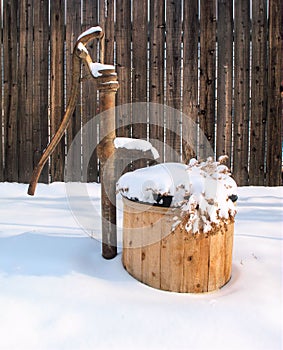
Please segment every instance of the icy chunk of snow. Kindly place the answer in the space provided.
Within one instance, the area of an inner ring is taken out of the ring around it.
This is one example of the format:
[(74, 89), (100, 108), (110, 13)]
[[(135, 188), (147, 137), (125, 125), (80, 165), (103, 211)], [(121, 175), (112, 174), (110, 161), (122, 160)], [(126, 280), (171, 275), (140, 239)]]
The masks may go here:
[(88, 29), (82, 33), (81, 33), (77, 39), (77, 41), (78, 41), (85, 36), (86, 36), (93, 33), (98, 32), (102, 32), (102, 28), (99, 26), (94, 26), (96, 27), (92, 27)]
[(101, 71), (106, 70), (113, 70), (116, 68), (112, 65), (108, 65), (95, 62), (91, 62), (89, 65), (92, 75), (97, 78), (98, 77), (102, 75)]
[(151, 143), (148, 141), (140, 139), (136, 139), (124, 137), (116, 137), (114, 141), (114, 145), (116, 149), (121, 148), (125, 148), (129, 150), (139, 150), (144, 152), (149, 151), (151, 151), (153, 155), (154, 159), (155, 159), (159, 158), (159, 154), (155, 147), (153, 147)]

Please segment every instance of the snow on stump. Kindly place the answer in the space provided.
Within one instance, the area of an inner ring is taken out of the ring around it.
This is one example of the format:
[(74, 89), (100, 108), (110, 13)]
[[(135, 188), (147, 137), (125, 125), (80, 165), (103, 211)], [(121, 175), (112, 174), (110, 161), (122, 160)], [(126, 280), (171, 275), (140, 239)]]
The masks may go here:
[(209, 159), (202, 163), (192, 160), (188, 166), (177, 163), (166, 163), (124, 174), (118, 182), (118, 191), (122, 194), (124, 207), (123, 232), (123, 254), (122, 259), (125, 269), (138, 280), (152, 287), (168, 291), (194, 293), (210, 292), (219, 289), (231, 279), (235, 207), (233, 202), (236, 198), (236, 184), (229, 174), (226, 166), (218, 162)]

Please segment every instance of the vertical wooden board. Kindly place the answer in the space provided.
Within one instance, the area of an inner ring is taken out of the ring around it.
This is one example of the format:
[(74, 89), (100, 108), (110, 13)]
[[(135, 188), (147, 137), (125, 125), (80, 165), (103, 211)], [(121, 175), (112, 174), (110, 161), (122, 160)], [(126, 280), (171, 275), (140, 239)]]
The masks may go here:
[(161, 266), (160, 261), (160, 254), (161, 236), (162, 224), (163, 216), (157, 213), (146, 211), (142, 213), (143, 238), (142, 247), (142, 281), (152, 287), (156, 288), (160, 288), (160, 270)]
[(33, 129), (33, 116), (32, 112), (33, 100), (33, 8), (31, 0), (20, 1), (19, 12), (19, 57), (18, 55), (19, 63), (18, 77), (19, 91), (19, 99), (18, 122), (19, 129), (18, 130), (18, 139), (17, 141), (19, 145), (18, 150), (19, 178), (19, 182), (25, 183), (29, 182), (33, 168), (33, 149), (32, 141), (33, 137), (32, 133)]
[(167, 1), (166, 4), (166, 104), (175, 110), (167, 109), (166, 110), (166, 145), (169, 146), (165, 148), (165, 161), (180, 161), (181, 147), (181, 114), (174, 111), (174, 110), (180, 111), (181, 107), (181, 34), (182, 26), (181, 5), (181, 1)]
[(183, 276), (183, 268), (184, 250), (184, 246), (183, 231), (179, 230), (174, 230), (170, 236), (170, 258), (171, 262), (170, 275), (170, 290), (178, 292), (182, 292)]
[[(127, 0), (116, 0), (116, 32), (115, 30), (116, 38), (116, 57), (117, 71), (119, 79), (120, 88), (117, 94), (117, 106), (127, 104), (131, 102), (131, 2)], [(119, 109), (117, 110), (116, 119), (117, 136), (130, 137), (132, 130), (132, 124), (131, 109), (129, 105), (129, 108), (124, 108), (122, 113)]]
[[(83, 179), (83, 181), (98, 182), (98, 158), (96, 148), (91, 155), (89, 154), (94, 145), (96, 145), (98, 137), (97, 128), (98, 128), (97, 121), (93, 119), (98, 112), (97, 95), (97, 88), (94, 80), (90, 78), (83, 81), (81, 90), (82, 112), (81, 121), (83, 126), (91, 120), (93, 121), (87, 125), (89, 126), (82, 132), (82, 167), (88, 168), (87, 175), (87, 179)], [(82, 31), (92, 27), (98, 25), (98, 1), (92, 1), (88, 0), (83, 2), (82, 17)], [(88, 50), (94, 62), (98, 61), (97, 52), (98, 43), (95, 41), (88, 45)], [(83, 66), (82, 71), (82, 76), (85, 77), (88, 73), (87, 68)], [(103, 30), (105, 26), (101, 25)]]
[(158, 150), (160, 157), (160, 161), (164, 162), (164, 146), (163, 148), (164, 140), (164, 111), (163, 107), (164, 103), (164, 82), (165, 68), (164, 64), (165, 36), (165, 1), (150, 1), (150, 11), (149, 38), (150, 42), (149, 73), (149, 102), (153, 104), (149, 106), (149, 136), (151, 144)]
[(249, 125), (249, 108), (250, 70), (250, 1), (244, 0), (235, 1), (235, 25), (234, 34), (235, 38), (234, 51), (235, 58), (234, 59), (234, 111), (233, 156), (233, 162), (232, 169), (234, 178), (239, 186), (243, 186), (248, 185), (248, 155)]
[[(34, 42), (36, 43), (34, 46), (34, 68), (33, 91), (33, 166), (36, 166), (41, 156), (43, 151), (46, 147), (48, 142), (48, 101), (49, 97), (48, 88), (49, 76), (48, 78), (49, 48), (49, 31), (48, 16), (49, 6), (47, 1), (34, 1)], [(48, 164), (46, 164), (38, 181), (40, 182), (48, 183)]]
[[(139, 105), (135, 106), (135, 103), (143, 102), (147, 102), (147, 82), (148, 42), (148, 7), (147, 9), (148, 2), (147, 0), (137, 1), (133, 1), (132, 42), (132, 101), (133, 105), (132, 116), (132, 138), (147, 139), (147, 108), (143, 109), (142, 113), (139, 112), (141, 108)], [(147, 166), (146, 160), (140, 160), (135, 162), (135, 166), (139, 168)]]
[(17, 121), (18, 115), (17, 116), (18, 108), (18, 60), (17, 37), (18, 33), (17, 28), (18, 4), (18, 0), (8, 0), (3, 3), (4, 16), (3, 17), (3, 51), (4, 85), (4, 126), (5, 130), (4, 141), (5, 163), (4, 180), (11, 182), (18, 182), (18, 142), (17, 144), (18, 136)]
[[(215, 102), (216, 58), (216, 0), (200, 0), (200, 99), (200, 108), (199, 121), (200, 127), (205, 137), (205, 139), (200, 138), (199, 151), (199, 157), (203, 159), (211, 155), (211, 151), (214, 151), (215, 135)], [(207, 145), (207, 140), (210, 146), (209, 148)]]
[(160, 281), (160, 287), (162, 290), (166, 290), (170, 291), (171, 283), (170, 284), (171, 272), (171, 257), (170, 253), (171, 245), (170, 246), (171, 240), (171, 233), (172, 235), (171, 229), (172, 225), (170, 221), (170, 216), (168, 215), (167, 217), (163, 218), (162, 222), (161, 231), (160, 257), (160, 274), (161, 272)]
[(281, 99), (279, 94), (281, 79), (283, 79), (283, 75), (281, 75), (283, 69), (282, 60), (282, 44), (283, 38), (281, 37), (282, 29), (282, 1), (278, 0), (269, 0), (269, 16), (268, 39), (268, 97), (267, 120), (267, 152), (266, 161), (267, 165), (266, 184), (268, 186), (278, 186), (282, 184), (282, 104)]
[[(33, 170), (33, 101), (34, 69), (34, 15), (33, 8), (34, 0), (27, 0), (27, 21), (28, 19), (27, 28), (27, 68), (26, 72), (27, 78), (27, 89), (26, 112), (26, 116), (25, 120), (27, 125), (26, 126), (25, 150), (26, 154), (25, 174), (24, 175), (22, 181), (28, 183), (30, 180)], [(22, 180), (19, 178), (20, 182)]]
[(249, 184), (252, 185), (265, 185), (264, 175), (265, 177), (265, 142), (267, 103), (266, 95), (267, 75), (267, 1), (265, 0), (252, 1), (252, 70), (251, 99), (251, 115), (250, 138), (250, 161)]
[(170, 240), (168, 235), (164, 237), (163, 237), (161, 241), (161, 250), (160, 255), (161, 253), (160, 260), (160, 269), (161, 273), (160, 280), (160, 289), (170, 291), (170, 272), (171, 267), (170, 254), (169, 255), (170, 249)]
[(199, 273), (198, 273), (201, 283), (202, 288), (204, 288), (200, 291), (203, 292), (207, 291), (208, 283), (209, 266), (208, 262), (209, 260), (209, 256), (210, 242), (209, 237), (205, 236), (200, 240), (200, 245), (199, 250), (200, 254), (199, 261)]
[[(66, 83), (65, 88), (66, 102), (68, 103), (70, 96), (71, 89), (72, 85), (72, 62), (73, 50), (78, 37), (81, 32), (81, 0), (68, 0), (66, 4), (66, 23), (65, 28), (66, 32), (65, 37), (65, 81)], [(81, 142), (78, 139), (74, 140), (76, 134), (80, 131), (81, 127), (81, 97), (80, 92), (78, 94), (77, 105), (70, 119), (66, 134), (67, 140), (67, 153), (72, 143), (73, 142)], [(81, 153), (76, 154), (72, 152), (73, 157), (68, 157), (68, 162), (72, 162), (70, 168), (74, 169), (72, 177), (73, 181), (81, 181), (81, 173), (75, 169), (81, 168)], [(80, 147), (75, 148), (80, 150)]]
[[(171, 231), (172, 222), (168, 219), (163, 219), (162, 236), (163, 236), (161, 244), (161, 289), (177, 292), (181, 292), (183, 285), (183, 268), (184, 246), (183, 231), (178, 226), (175, 231)], [(167, 235), (166, 237), (165, 232)]]
[[(51, 55), (50, 60), (50, 117), (51, 137), (55, 134), (61, 122), (64, 112), (64, 41), (65, 37), (64, 24), (65, 0), (50, 0), (50, 51)], [(63, 137), (51, 156), (51, 181), (63, 181), (64, 177), (65, 149), (65, 141)]]
[(27, 1), (20, 1), (19, 8), (19, 38), (18, 51), (19, 49), (18, 58), (18, 101), (19, 105), (18, 114), (18, 125), (21, 125), (18, 130), (17, 143), (19, 144), (18, 151), (19, 181), (22, 182), (24, 176), (24, 172), (26, 160), (25, 143), (28, 130), (30, 125), (27, 119), (27, 106), (26, 101), (28, 97), (27, 94), (27, 76), (26, 72), (28, 59), (27, 58), (28, 54), (27, 50), (28, 40), (27, 36), (28, 20), (28, 14)]
[(233, 245), (234, 231), (234, 224), (233, 222), (229, 222), (227, 226), (224, 228), (226, 229), (225, 236), (225, 243), (224, 241), (225, 247), (225, 265), (224, 269), (225, 283), (226, 283), (230, 280), (231, 276), (232, 268)]
[[(145, 102), (141, 103), (132, 103), (133, 132), (132, 137), (140, 139), (147, 140), (147, 130), (148, 108), (148, 104)], [(127, 152), (131, 155), (131, 169), (134, 170), (139, 168), (146, 167), (148, 163), (147, 159), (143, 156), (145, 152), (136, 151), (132, 150)]]
[[(132, 110), (132, 137), (134, 138), (147, 139), (147, 111), (146, 104), (144, 104), (144, 108), (141, 108), (140, 104), (137, 105), (134, 103), (147, 102), (147, 79), (148, 33), (148, 15), (147, 0), (141, 1), (143, 2), (133, 1), (132, 15), (133, 19), (132, 24), (132, 103), (133, 101)], [(147, 166), (147, 162), (145, 159), (135, 160), (134, 165), (135, 169)]]
[(127, 271), (131, 272), (131, 260), (133, 251), (132, 248), (131, 230), (132, 226), (132, 221), (133, 215), (129, 206), (123, 201), (123, 264)]
[(143, 213), (138, 209), (131, 205), (131, 201), (128, 206), (127, 200), (123, 202), (124, 204), (124, 215), (126, 215), (124, 221), (124, 231), (125, 235), (123, 239), (124, 239), (124, 250), (126, 247), (124, 263), (127, 264), (126, 267), (127, 271), (134, 277), (140, 281), (142, 281), (142, 255), (143, 233), (142, 225), (143, 219)]
[(198, 106), (198, 55), (199, 33), (199, 20), (198, 16), (199, 10), (198, 6), (199, 0), (194, 0), (192, 1), (184, 1), (183, 14), (184, 19), (183, 22), (183, 89), (182, 110), (183, 114), (182, 119), (182, 161), (187, 164), (191, 158), (196, 157), (197, 153), (197, 140)]
[[(148, 17), (147, 0), (137, 1), (133, 1), (133, 19), (132, 30), (133, 52), (132, 54), (133, 58), (132, 75), (133, 73), (132, 82), (133, 86), (132, 97), (132, 102), (147, 102), (147, 60), (148, 38)], [(133, 116), (133, 122), (141, 122), (142, 124), (133, 125), (133, 137), (138, 138), (146, 138), (146, 120), (139, 120), (137, 116)]]
[(208, 291), (216, 290), (223, 286), (225, 282), (225, 273), (224, 275), (225, 267), (225, 235), (222, 229), (220, 229), (214, 234), (210, 235), (210, 245), (209, 260), (208, 283)]
[(233, 0), (218, 0), (218, 13), (217, 34), (218, 46), (217, 85), (217, 120), (216, 151), (217, 157), (224, 155), (228, 155), (229, 159), (227, 165), (231, 167), (232, 143), (232, 98), (233, 80), (232, 82), (233, 74)]
[(192, 232), (184, 232), (184, 246), (183, 269), (183, 275), (182, 292), (198, 292), (201, 287), (199, 281), (196, 277), (198, 265), (198, 248), (199, 244), (197, 239), (193, 236)]
[(194, 239), (196, 239), (194, 257), (195, 255), (195, 269), (193, 278), (194, 280), (194, 292), (198, 293), (203, 292), (208, 292), (208, 283), (209, 261), (210, 238), (202, 233), (196, 235)]
[[(99, 24), (105, 32), (105, 43), (104, 62), (108, 64), (114, 64), (115, 62), (114, 57), (115, 35), (115, 0), (99, 0)], [(118, 79), (119, 81), (119, 76)]]
[(2, 24), (3, 12), (3, 8), (1, 5), (0, 12), (0, 55), (1, 59), (0, 66), (0, 127), (0, 177), (0, 182), (4, 181), (4, 158), (3, 137), (3, 133), (2, 126), (4, 121), (3, 118), (3, 99), (2, 95), (3, 89), (2, 90), (3, 84), (3, 77), (2, 72), (3, 74), (2, 63), (2, 57), (3, 49), (2, 51), (3, 35)]

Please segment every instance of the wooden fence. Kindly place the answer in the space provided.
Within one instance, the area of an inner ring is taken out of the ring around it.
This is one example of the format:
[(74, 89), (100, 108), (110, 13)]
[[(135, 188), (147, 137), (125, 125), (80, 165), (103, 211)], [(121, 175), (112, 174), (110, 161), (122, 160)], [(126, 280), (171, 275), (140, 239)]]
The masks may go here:
[[(181, 152), (182, 160), (186, 162), (192, 156), (202, 157), (201, 143), (193, 150), (182, 143), (182, 138), (169, 131), (179, 127), (184, 136), (202, 129), (216, 155), (227, 154), (230, 158), (232, 172), (239, 185), (264, 185), (275, 186), (281, 184), (282, 145), (282, 122), (280, 92), (282, 52), (282, 15), (281, 0), (179, 0), (172, 1), (158, 0), (43, 0), (2, 0), (0, 54), (1, 97), (0, 130), (0, 181), (28, 182), (33, 168), (59, 124), (66, 106), (71, 82), (71, 57), (75, 41), (81, 31), (98, 24), (103, 28), (106, 34), (105, 62), (116, 65), (120, 86), (117, 96), (117, 105), (133, 102), (153, 102), (167, 105), (181, 111), (194, 121), (195, 128), (189, 128), (184, 119), (169, 120), (176, 125), (166, 125), (166, 130), (153, 124), (163, 125), (162, 115), (155, 116), (148, 122), (130, 113), (117, 116), (118, 135), (164, 141), (174, 149)], [(96, 89), (92, 81), (82, 81), (81, 95), (66, 135), (42, 174), (40, 182), (62, 181), (66, 151), (79, 129), (99, 111)], [(98, 181), (98, 159), (94, 153), (88, 167), (90, 181)], [(172, 160), (171, 156), (159, 148), (162, 161)], [(95, 60), (97, 51), (95, 42), (90, 50)], [(119, 128), (121, 119), (128, 122), (129, 126)]]

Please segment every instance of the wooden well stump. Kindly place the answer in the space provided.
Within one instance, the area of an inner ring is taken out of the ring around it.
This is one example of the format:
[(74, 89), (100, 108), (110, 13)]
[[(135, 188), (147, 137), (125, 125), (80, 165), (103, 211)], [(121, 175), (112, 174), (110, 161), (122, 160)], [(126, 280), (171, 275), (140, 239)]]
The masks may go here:
[(208, 234), (187, 232), (182, 224), (176, 225), (176, 220), (180, 215), (180, 209), (153, 206), (136, 202), (123, 198), (124, 210), (123, 235), (123, 254), (122, 259), (125, 269), (136, 279), (152, 287), (168, 291), (177, 292), (198, 293), (214, 291), (225, 285), (231, 278), (234, 224), (231, 220), (228, 224), (223, 222), (218, 229)]

